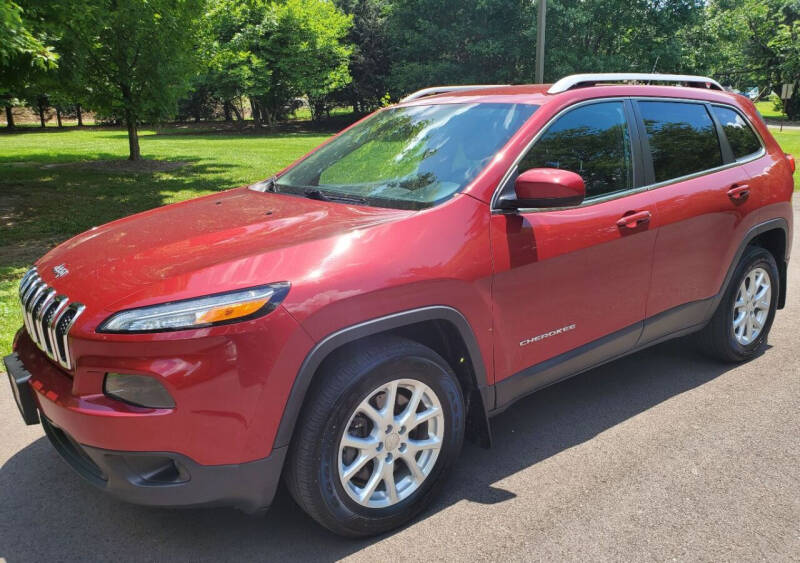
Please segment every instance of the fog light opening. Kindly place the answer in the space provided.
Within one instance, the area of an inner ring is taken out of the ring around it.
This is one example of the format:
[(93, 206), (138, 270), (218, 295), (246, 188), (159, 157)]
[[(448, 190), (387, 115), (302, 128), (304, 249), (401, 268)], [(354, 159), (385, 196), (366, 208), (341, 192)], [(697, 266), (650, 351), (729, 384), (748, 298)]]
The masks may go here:
[(168, 391), (156, 377), (139, 375), (112, 373), (107, 373), (104, 379), (103, 392), (109, 397), (136, 406), (148, 408), (170, 409), (175, 407), (175, 403)]

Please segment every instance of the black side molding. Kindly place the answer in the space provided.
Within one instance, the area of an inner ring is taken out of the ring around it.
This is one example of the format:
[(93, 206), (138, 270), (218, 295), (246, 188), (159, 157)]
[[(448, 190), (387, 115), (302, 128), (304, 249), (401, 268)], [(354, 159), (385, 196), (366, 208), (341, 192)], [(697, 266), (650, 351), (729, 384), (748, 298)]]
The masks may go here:
[(367, 336), (426, 321), (439, 320), (449, 322), (456, 327), (467, 348), (484, 408), (494, 406), (494, 388), (488, 385), (484, 363), (475, 336), (466, 318), (457, 310), (448, 306), (432, 306), (400, 312), (354, 325), (337, 331), (319, 342), (306, 357), (296, 377), (281, 420), (273, 448), (277, 448), (288, 445), (310, 384), (317, 369), (328, 355), (341, 346)]

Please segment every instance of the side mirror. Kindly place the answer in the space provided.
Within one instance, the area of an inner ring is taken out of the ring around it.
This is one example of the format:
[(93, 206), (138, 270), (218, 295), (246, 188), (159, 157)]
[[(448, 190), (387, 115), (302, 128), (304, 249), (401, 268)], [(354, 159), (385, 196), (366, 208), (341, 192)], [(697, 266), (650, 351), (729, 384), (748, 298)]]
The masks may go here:
[(565, 170), (549, 168), (535, 168), (522, 172), (516, 179), (514, 187), (517, 201), (512, 202), (516, 208), (536, 207), (555, 207), (576, 206), (583, 202), (585, 195), (585, 186), (583, 178), (576, 173)]

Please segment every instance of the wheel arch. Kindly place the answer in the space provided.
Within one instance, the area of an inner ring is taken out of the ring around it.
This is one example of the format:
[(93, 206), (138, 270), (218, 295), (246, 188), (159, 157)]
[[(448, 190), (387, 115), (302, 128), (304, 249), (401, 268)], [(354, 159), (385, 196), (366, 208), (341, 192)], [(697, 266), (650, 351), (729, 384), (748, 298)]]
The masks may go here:
[[(767, 234), (776, 231), (781, 233), (784, 241), (784, 253), (786, 248), (785, 244), (788, 239), (789, 225), (786, 219), (779, 217), (758, 224), (750, 228), (743, 237), (731, 262), (719, 291), (712, 299), (707, 315), (706, 322), (710, 319), (724, 296), (730, 284), (737, 266), (747, 247), (762, 241), (759, 237), (764, 236), (768, 239), (773, 240), (781, 236), (780, 234)], [(784, 255), (775, 257), (780, 273), (780, 290), (778, 304), (778, 308), (782, 308), (785, 301), (786, 293), (785, 283), (786, 275), (787, 257)]]
[(781, 227), (777, 223), (773, 226), (757, 233), (748, 240), (747, 244), (752, 245), (759, 246), (769, 251), (773, 256), (778, 266), (779, 276), (779, 292), (777, 304), (777, 309), (783, 309), (786, 301), (787, 287), (787, 258), (786, 254), (787, 248), (787, 226), (785, 220)]
[(367, 337), (382, 334), (402, 336), (430, 347), (448, 361), (461, 383), (467, 403), (467, 438), (485, 448), (491, 445), (491, 434), (488, 419), (488, 409), (494, 406), (494, 387), (488, 384), (485, 366), (476, 338), (467, 319), (457, 310), (448, 306), (431, 306), (397, 313), (363, 322), (337, 331), (318, 342), (304, 360), (296, 376), (279, 425), (273, 448), (282, 447), (289, 444), (312, 382), (331, 353)]

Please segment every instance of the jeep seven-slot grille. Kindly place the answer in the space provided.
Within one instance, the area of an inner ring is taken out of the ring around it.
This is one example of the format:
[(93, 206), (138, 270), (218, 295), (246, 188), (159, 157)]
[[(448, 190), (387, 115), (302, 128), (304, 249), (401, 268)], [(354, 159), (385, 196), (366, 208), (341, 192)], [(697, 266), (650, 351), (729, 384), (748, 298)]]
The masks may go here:
[(69, 347), (68, 332), (85, 308), (83, 304), (75, 302), (71, 303), (65, 295), (59, 295), (41, 279), (35, 266), (27, 272), (20, 283), (19, 294), (23, 310), (23, 318), (26, 330), (33, 342), (52, 359), (68, 370), (72, 370), (72, 361)]

